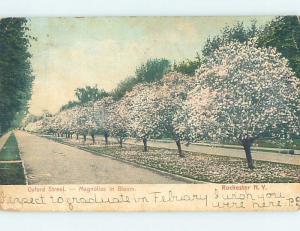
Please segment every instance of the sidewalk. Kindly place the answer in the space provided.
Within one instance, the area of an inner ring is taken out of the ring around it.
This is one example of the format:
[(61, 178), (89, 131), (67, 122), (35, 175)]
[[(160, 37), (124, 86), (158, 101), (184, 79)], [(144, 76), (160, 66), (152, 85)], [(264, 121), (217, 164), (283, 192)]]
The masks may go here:
[(12, 131), (8, 132), (1, 137), (0, 140), (0, 149), (1, 151), (6, 142), (11, 133), (11, 132)]
[[(182, 150), (191, 152), (208, 154), (213, 155), (233, 157), (242, 158), (246, 159), (245, 152), (241, 146), (235, 145), (211, 145), (204, 143), (203, 144), (197, 143), (192, 143), (187, 146), (182, 143)], [(300, 159), (299, 150), (295, 150), (297, 155), (285, 154), (278, 152), (283, 149), (267, 148), (252, 148), (252, 156), (254, 160), (258, 160), (279, 163), (296, 165), (300, 165)], [(177, 150), (177, 147), (174, 141), (169, 140), (163, 141), (165, 140), (149, 140), (147, 144), (149, 148), (150, 147), (172, 149)], [(142, 141), (138, 141), (132, 138), (127, 138), (124, 143), (135, 145), (143, 145)], [(104, 143), (104, 137), (97, 135), (96, 138), (96, 142), (100, 141)], [(112, 136), (109, 139), (110, 142), (115, 140)], [(87, 139), (91, 144), (91, 139), (88, 135)]]
[[(236, 149), (242, 149), (244, 148), (240, 145), (230, 145), (226, 144), (208, 143), (198, 142), (196, 143), (190, 143), (190, 145), (206, 146), (211, 147), (229, 148)], [(284, 154), (291, 149), (277, 148), (273, 148), (261, 147), (253, 146), (252, 149), (254, 151), (264, 151)], [(151, 139), (151, 142), (166, 143), (172, 143), (175, 141), (168, 139)], [(294, 150), (295, 155), (300, 155), (300, 150)], [(134, 141), (136, 140), (132, 138), (130, 138), (127, 140)]]
[[(246, 158), (244, 150), (241, 148), (231, 147), (233, 148), (227, 147), (223, 147), (204, 145), (195, 144), (191, 144), (188, 146), (182, 145), (182, 150), (185, 151), (195, 152), (216, 155), (234, 157), (242, 158)], [(282, 154), (276, 151), (272, 152), (271, 150), (265, 151), (252, 149), (252, 155), (254, 160), (258, 160), (265, 161), (280, 163), (298, 165), (300, 165), (300, 155)], [(152, 141), (148, 141), (148, 146), (151, 147), (162, 148), (173, 149), (177, 149), (175, 142), (171, 143), (172, 142)], [(138, 142), (133, 139), (127, 139), (125, 143), (137, 145), (143, 145), (142, 142)]]

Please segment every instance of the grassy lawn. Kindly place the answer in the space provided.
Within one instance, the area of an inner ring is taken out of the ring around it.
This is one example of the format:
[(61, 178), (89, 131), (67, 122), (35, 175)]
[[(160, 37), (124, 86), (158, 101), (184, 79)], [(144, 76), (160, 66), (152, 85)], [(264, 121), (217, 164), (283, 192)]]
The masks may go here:
[(185, 158), (180, 158), (175, 150), (161, 149), (152, 148), (146, 153), (141, 150), (141, 147), (131, 146), (127, 146), (121, 149), (118, 147), (104, 147), (88, 146), (87, 149), (94, 151), (100, 155), (103, 154), (130, 161), (138, 164), (147, 166), (202, 181), (217, 183), (285, 183), (300, 182), (300, 166), (260, 161), (254, 161), (255, 169), (252, 171), (247, 168), (245, 159), (210, 155), (190, 152), (185, 152), (186, 156)]
[(24, 185), (26, 184), (22, 163), (0, 163), (0, 184), (3, 185)]
[[(16, 185), (21, 184), (21, 185), (26, 183), (22, 163), (18, 162), (19, 163), (2, 163), (0, 162), (0, 184), (3, 185)], [(0, 161), (8, 161), (20, 160), (19, 150), (17, 142), (14, 134), (12, 133), (7, 140), (5, 144), (0, 152)]]
[(256, 144), (257, 142), (258, 147), (275, 148), (293, 149), (300, 150), (300, 139), (293, 139), (293, 141), (294, 142), (290, 143), (285, 142), (287, 141), (279, 142), (276, 140), (269, 140), (259, 139), (261, 140), (257, 140)]
[(19, 149), (17, 143), (16, 137), (15, 136), (12, 132), (11, 134), (7, 140), (5, 144), (1, 150), (0, 153), (0, 161), (1, 161), (20, 160)]
[(262, 161), (254, 161), (255, 169), (252, 171), (247, 168), (246, 160), (242, 158), (237, 158), (204, 154), (191, 152), (185, 152), (186, 158), (180, 158), (175, 150), (150, 147), (148, 152), (143, 152), (142, 146), (126, 145), (121, 149), (115, 144), (106, 147), (103, 143), (96, 146), (90, 145), (84, 145), (76, 143), (76, 141), (57, 138), (52, 138), (52, 140), (65, 143), (68, 142), (99, 155), (108, 155), (122, 160), (126, 160), (140, 165), (147, 166), (171, 173), (202, 181), (216, 183), (300, 183), (300, 166)]

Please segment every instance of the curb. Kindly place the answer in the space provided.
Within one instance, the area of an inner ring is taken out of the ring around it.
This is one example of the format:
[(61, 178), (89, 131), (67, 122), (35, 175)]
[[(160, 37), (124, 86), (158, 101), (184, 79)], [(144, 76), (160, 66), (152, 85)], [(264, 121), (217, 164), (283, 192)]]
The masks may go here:
[(19, 151), (19, 153), (22, 165), (24, 176), (25, 180), (25, 184), (28, 185), (29, 185), (27, 172), (25, 166), (24, 162), (22, 158), (22, 153), (19, 147), (18, 139), (16, 138), (17, 143)]
[(25, 168), (24, 161), (22, 161), (21, 160), (23, 169), (25, 180), (26, 185), (29, 185), (28, 180), (27, 172)]

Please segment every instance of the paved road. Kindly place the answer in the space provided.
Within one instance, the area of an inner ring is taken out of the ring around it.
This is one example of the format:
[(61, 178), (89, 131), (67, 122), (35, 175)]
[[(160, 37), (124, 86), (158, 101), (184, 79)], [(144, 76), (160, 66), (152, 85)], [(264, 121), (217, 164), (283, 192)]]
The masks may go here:
[(143, 183), (147, 184), (156, 183), (156, 184), (163, 183), (186, 183), (186, 182), (177, 178), (154, 171), (138, 167), (105, 157), (97, 156), (82, 150), (62, 144), (21, 131), (16, 131), (15, 133), (21, 153), (21, 157), (24, 162), (25, 168), (27, 172), (28, 180), (29, 184), (102, 184), (107, 183), (118, 184), (125, 183), (123, 184)]
[[(242, 149), (225, 148), (219, 147), (206, 146), (191, 144), (188, 146), (182, 145), (182, 149), (186, 151), (196, 152), (217, 155), (235, 157), (246, 158), (244, 150)], [(300, 155), (281, 154), (277, 153), (254, 150), (252, 151), (253, 159), (273, 162), (280, 163), (292, 164), (296, 165), (300, 165)], [(147, 146), (153, 147), (173, 149), (177, 149), (175, 142), (171, 143), (167, 142), (161, 142), (149, 141)], [(125, 142), (132, 144), (137, 144), (142, 145), (142, 142), (137, 142), (134, 140), (130, 139)]]

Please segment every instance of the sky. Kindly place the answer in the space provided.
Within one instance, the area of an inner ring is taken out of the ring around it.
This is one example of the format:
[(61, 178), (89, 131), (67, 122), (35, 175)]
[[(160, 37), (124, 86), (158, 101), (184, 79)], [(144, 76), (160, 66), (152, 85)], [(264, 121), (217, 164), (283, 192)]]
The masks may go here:
[(227, 25), (231, 26), (242, 20), (248, 26), (255, 19), (259, 25), (265, 24), (272, 17), (90, 17), (86, 18), (31, 18), (29, 23), (31, 29), (30, 34), (38, 40), (32, 41), (30, 51), (32, 55), (31, 62), (35, 78), (33, 86), (32, 98), (30, 102), (30, 114), (41, 115), (44, 109), (55, 114), (63, 104), (75, 99), (74, 90), (79, 87), (92, 86), (97, 86), (109, 91), (116, 87), (121, 80), (133, 75), (137, 66), (152, 58), (167, 58), (172, 62), (196, 57), (196, 52), (200, 52), (207, 38), (218, 34), (223, 27)]

